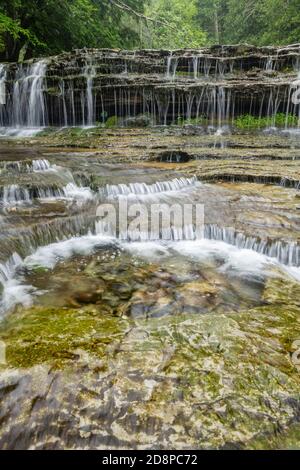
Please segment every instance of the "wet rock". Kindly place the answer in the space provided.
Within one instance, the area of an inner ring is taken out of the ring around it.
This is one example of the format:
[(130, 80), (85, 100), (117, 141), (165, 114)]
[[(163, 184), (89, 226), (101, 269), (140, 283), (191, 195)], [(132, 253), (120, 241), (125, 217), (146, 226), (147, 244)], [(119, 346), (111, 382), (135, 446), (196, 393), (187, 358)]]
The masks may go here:
[(136, 127), (141, 128), (150, 126), (153, 122), (151, 116), (145, 115), (139, 115), (135, 117), (130, 117), (124, 120), (123, 121), (123, 125), (126, 127)]
[(179, 151), (177, 152), (167, 151), (162, 153), (157, 157), (157, 161), (171, 163), (185, 163), (191, 160), (192, 158), (188, 153)]
[[(75, 347), (78, 326), (75, 314), (65, 311), (64, 315), (71, 315), (64, 328), (60, 322), (57, 328), (67, 341), (61, 338), (61, 346), (73, 354), (62, 363), (58, 371), (43, 365), (14, 371), (0, 370), (0, 389), (6, 391), (2, 396), (1, 412), (7, 424), (0, 426), (0, 440), (2, 448), (97, 448), (184, 448), (285, 448), (298, 442), (297, 426), (290, 425), (299, 415), (299, 374), (289, 360), (288, 349), (291, 338), (300, 335), (298, 307), (288, 308), (286, 302), (291, 298), (297, 298), (296, 285), (287, 281), (275, 304), (233, 314), (202, 316), (196, 315), (166, 316), (158, 318), (139, 319), (136, 325), (116, 318), (96, 324), (88, 309), (80, 312), (81, 338), (81, 348)], [(42, 318), (43, 341), (53, 341), (51, 324), (57, 325), (58, 312), (30, 310), (23, 316), (13, 317), (1, 332), (7, 338), (9, 349), (8, 359), (10, 364), (27, 354), (24, 339), (37, 342), (39, 323), (28, 323), (35, 326), (31, 338), (26, 334), (28, 318)], [(202, 283), (190, 284), (189, 289), (202, 294), (212, 289)], [(37, 344), (40, 353), (34, 357), (37, 364), (46, 359), (41, 353), (41, 344)], [(265, 293), (278, 291), (278, 286), (272, 280)], [(92, 328), (86, 338), (85, 314)], [(53, 352), (49, 351), (48, 360), (55, 365)], [(160, 296), (162, 308), (170, 300)], [(123, 328), (115, 329), (121, 321)]]

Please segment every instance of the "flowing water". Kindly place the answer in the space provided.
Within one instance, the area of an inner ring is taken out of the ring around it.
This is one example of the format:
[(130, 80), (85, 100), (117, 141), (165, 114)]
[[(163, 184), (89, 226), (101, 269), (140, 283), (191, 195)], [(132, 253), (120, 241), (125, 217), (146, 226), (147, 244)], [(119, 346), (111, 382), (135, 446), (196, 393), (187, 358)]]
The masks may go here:
[[(32, 302), (43, 302), (45, 290), (48, 301), (50, 295), (47, 286), (52, 284), (52, 270), (70, 270), (70, 290), (73, 284), (73, 269), (78, 265), (87, 266), (93, 257), (101, 256), (102, 250), (111, 254), (113, 268), (115, 256), (136, 259), (143, 259), (145, 263), (159, 257), (170, 278), (176, 274), (178, 285), (193, 282), (195, 263), (200, 273), (209, 272), (209, 278), (218, 278), (220, 283), (220, 299), (218, 311), (237, 309), (242, 297), (242, 305), (258, 305), (262, 287), (273, 271), (285, 276), (289, 274), (295, 278), (299, 277), (297, 270), (300, 265), (300, 247), (296, 241), (269, 240), (268, 235), (248, 234), (232, 227), (231, 194), (228, 190), (201, 183), (196, 177), (177, 176), (165, 170), (148, 171), (136, 168), (134, 173), (130, 167), (111, 166), (99, 163), (95, 157), (90, 158), (93, 185), (83, 186), (79, 177), (81, 161), (77, 162), (80, 157), (65, 157), (65, 166), (61, 166), (62, 158), (50, 156), (29, 160), (9, 161), (9, 155), (2, 164), (0, 199), (2, 233), (1, 237), (2, 249), (1, 257), (2, 315), (18, 304), (28, 305), (30, 297)], [(169, 232), (160, 231), (148, 225), (144, 231), (136, 232), (136, 228), (126, 227), (126, 233), (106, 232), (95, 214), (99, 203), (112, 203), (116, 206), (121, 201), (132, 206), (137, 203), (142, 203), (149, 208), (159, 204), (178, 205), (202, 203), (205, 208), (205, 229), (200, 235), (191, 221), (191, 225), (171, 226)], [(261, 207), (251, 198), (242, 198), (236, 205), (235, 211), (252, 210), (257, 211)], [(43, 277), (45, 283), (36, 282), (35, 272), (45, 268), (48, 272)], [(52, 305), (62, 301), (62, 297), (54, 288), (51, 300)], [(225, 204), (225, 209), (221, 215), (217, 204)], [(86, 180), (89, 175), (89, 164), (86, 165)], [(187, 274), (179, 275), (181, 265)], [(87, 283), (84, 272), (80, 282)], [(65, 296), (69, 299), (69, 289), (65, 288)], [(293, 189), (282, 189), (288, 195)], [(161, 240), (167, 234), (167, 241)]]
[[(109, 118), (118, 119), (121, 126), (141, 116), (146, 117), (156, 124), (176, 124), (183, 121), (192, 121), (212, 126), (219, 130), (224, 126), (233, 125), (236, 117), (247, 114), (257, 117), (266, 117), (271, 128), (277, 126), (277, 116), (286, 115), (285, 128), (297, 127), (296, 117), (300, 117), (298, 106), (292, 99), (293, 89), (291, 85), (295, 80), (299, 62), (299, 49), (291, 47), (288, 55), (281, 49), (274, 55), (264, 55), (267, 51), (260, 51), (257, 57), (253, 51), (243, 58), (237, 53), (225, 50), (217, 51), (218, 56), (205, 50), (194, 53), (173, 52), (163, 58), (152, 56), (146, 51), (118, 55), (110, 51), (88, 52), (73, 58), (65, 67), (57, 68), (58, 58), (49, 58), (38, 62), (11, 67), (4, 64), (0, 64), (0, 124), (4, 135), (18, 134), (22, 135), (37, 132), (47, 126), (65, 127), (70, 126), (94, 126), (98, 123), (105, 124)], [(241, 91), (246, 84), (247, 96)], [(249, 74), (254, 67), (256, 71), (254, 75)], [(296, 116), (292, 125), (291, 116)]]
[[(296, 77), (300, 47), (244, 53), (230, 46), (220, 49), (166, 52), (150, 51), (88, 51), (31, 63), (0, 66), (0, 120), (3, 138), (0, 147), (0, 447), (33, 449), (216, 448), (277, 448), (282, 434), (288, 446), (298, 441), (299, 411), (299, 369), (294, 359), (296, 342), (300, 337), (299, 148), (296, 123), (290, 136), (290, 114), (298, 118), (300, 111), (293, 101), (290, 82), (279, 74)], [(248, 113), (265, 118), (275, 127), (278, 115), (285, 116), (285, 132), (230, 134), (236, 117)], [(120, 125), (161, 124), (150, 129), (103, 129), (110, 117)], [(108, 212), (118, 217), (103, 221), (101, 214)], [(45, 126), (64, 127), (60, 131)], [(183, 127), (173, 125), (186, 120)], [(32, 135), (44, 131), (36, 140)], [(186, 215), (185, 207), (194, 209)]]
[[(142, 424), (127, 423), (125, 442), (123, 424), (115, 414), (119, 406), (114, 395), (122, 397), (122, 409), (136, 417), (140, 406), (148, 419), (146, 428), (158, 446), (158, 428), (153, 431), (148, 420), (159, 419), (156, 415), (164, 388), (172, 389), (173, 411), (181, 424), (180, 409), (186, 412), (198, 402), (208, 403), (221, 393), (208, 374), (220, 374), (229, 391), (224, 398), (227, 407), (233, 405), (229, 393), (240, 393), (236, 371), (237, 359), (247, 387), (247, 400), (240, 398), (240, 406), (244, 413), (249, 403), (260, 413), (265, 407), (256, 400), (257, 391), (242, 352), (227, 356), (227, 347), (242, 351), (250, 347), (245, 339), (248, 334), (251, 348), (273, 348), (267, 357), (272, 363), (263, 372), (257, 364), (256, 373), (267, 374), (267, 381), (275, 372), (285, 374), (279, 346), (269, 336), (287, 333), (279, 318), (281, 309), (277, 291), (281, 288), (291, 294), (300, 284), (300, 252), (296, 238), (279, 239), (275, 227), (300, 223), (294, 212), (297, 189), (238, 183), (208, 184), (191, 175), (185, 176), (160, 166), (148, 167), (132, 164), (103, 163), (97, 156), (47, 150), (37, 151), (20, 148), (2, 151), (0, 220), (1, 234), (0, 293), (1, 336), (5, 341), (11, 371), (0, 377), (7, 384), (14, 380), (16, 403), (9, 405), (12, 395), (5, 387), (3, 410), (10, 415), (7, 406), (24, 408), (24, 393), (35, 402), (37, 393), (44, 395), (42, 407), (27, 414), (20, 431), (13, 425), (1, 430), (3, 446), (29, 448), (51, 448), (51, 433), (57, 436), (54, 448), (111, 447), (111, 443), (101, 434), (96, 438), (80, 434), (78, 424), (66, 425), (63, 436), (58, 436), (63, 403), (73, 417), (83, 410), (76, 393), (83, 390), (75, 377), (79, 378), (92, 396), (98, 390), (109, 390), (110, 398), (101, 426), (114, 440), (113, 448), (139, 447), (138, 429)], [(140, 202), (148, 208), (158, 204), (205, 204), (205, 229), (200, 237), (194, 225), (172, 226), (167, 240), (163, 231), (136, 232), (137, 228), (129, 227), (126, 233), (106, 233), (95, 211), (100, 203), (111, 204), (115, 207), (121, 202), (133, 206)], [(57, 385), (59, 410), (51, 428), (41, 418), (40, 411), (47, 415), (52, 397), (51, 387), (45, 385), (44, 367), (55, 365), (49, 376)], [(220, 436), (212, 428), (203, 446), (221, 446), (229, 430), (231, 420), (224, 419)], [(86, 399), (85, 422), (97, 429), (99, 424), (94, 411), (100, 404), (98, 394), (92, 401)], [(280, 421), (286, 426), (285, 412), (293, 413), (288, 403), (276, 408)], [(165, 423), (165, 437), (170, 430), (182, 439), (180, 428)], [(40, 385), (37, 391), (32, 384), (25, 392), (26, 376)], [(290, 379), (284, 393), (292, 394), (296, 384)], [(116, 381), (112, 389), (105, 381), (112, 372)], [(206, 413), (199, 420), (208, 419), (211, 427), (216, 418)], [(277, 397), (277, 388), (269, 382), (271, 397)], [(194, 421), (187, 417), (187, 427), (195, 432)], [(180, 445), (171, 439), (163, 445), (176, 448)], [(243, 426), (250, 430), (254, 421), (250, 418)], [(38, 434), (32, 431), (31, 419), (38, 425)], [(200, 367), (206, 367), (208, 377), (204, 380)], [(263, 433), (266, 426), (263, 420), (257, 419)], [(225, 355), (227, 366), (216, 362)], [(156, 410), (146, 409), (152, 400)], [(110, 419), (119, 424), (111, 429)], [(82, 182), (83, 167), (85, 172), (85, 186)], [(202, 376), (204, 389), (197, 382)], [(165, 421), (167, 412), (159, 410)], [(197, 372), (193, 380), (191, 373), (196, 367)], [(182, 385), (185, 391), (183, 396), (179, 393)], [(226, 367), (233, 367), (232, 372), (226, 372)], [(236, 420), (240, 411), (233, 412)]]

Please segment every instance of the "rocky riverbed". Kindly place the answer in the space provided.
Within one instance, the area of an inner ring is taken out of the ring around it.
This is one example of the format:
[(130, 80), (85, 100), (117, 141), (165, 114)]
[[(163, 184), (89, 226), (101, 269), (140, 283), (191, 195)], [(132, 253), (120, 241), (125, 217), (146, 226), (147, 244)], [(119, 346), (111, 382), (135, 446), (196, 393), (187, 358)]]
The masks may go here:
[[(66, 130), (42, 134), (34, 138), (1, 144), (1, 241), (2, 317), (0, 337), (6, 353), (6, 363), (0, 366), (1, 419), (0, 446), (4, 449), (103, 449), (138, 448), (142, 449), (239, 448), (293, 448), (299, 446), (299, 366), (297, 351), (300, 337), (299, 272), (299, 197), (297, 187), (300, 176), (297, 163), (300, 145), (293, 136), (239, 135), (217, 136), (198, 135), (200, 130), (188, 128)], [(133, 201), (154, 202), (199, 202), (205, 205), (206, 240), (153, 242), (106, 240), (95, 229), (95, 209), (100, 197), (119, 198), (127, 188)], [(9, 263), (6, 258), (12, 253), (18, 253)]]
[[(19, 64), (0, 65), (0, 416), (0, 449), (258, 449), (299, 448), (300, 432), (300, 350), (300, 195), (300, 155), (299, 108), (293, 96), (299, 71), (300, 44), (285, 47), (219, 46), (199, 50), (155, 51), (83, 50)], [(113, 224), (103, 225), (98, 210), (105, 203), (112, 210), (142, 204), (147, 216), (144, 220), (113, 231)], [(202, 229), (197, 231), (195, 214), (181, 225), (171, 218), (169, 228), (149, 225), (149, 214), (157, 216), (160, 206), (182, 209), (187, 205), (204, 209)]]

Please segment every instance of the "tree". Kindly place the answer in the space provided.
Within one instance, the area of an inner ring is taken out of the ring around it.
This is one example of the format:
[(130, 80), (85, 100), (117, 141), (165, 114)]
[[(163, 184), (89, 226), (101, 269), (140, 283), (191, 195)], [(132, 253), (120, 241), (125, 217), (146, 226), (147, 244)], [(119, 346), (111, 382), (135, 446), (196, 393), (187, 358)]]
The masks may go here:
[(197, 48), (207, 44), (218, 43), (222, 44), (247, 42), (259, 45), (298, 43), (300, 36), (300, 0), (58, 0), (0, 0), (0, 60), (22, 60), (34, 56), (55, 54), (75, 48), (90, 47), (136, 48), (147, 47), (172, 49), (181, 48)]
[(205, 31), (207, 32), (209, 42), (217, 44), (224, 42), (224, 23), (228, 9), (227, 7), (228, 1), (224, 0), (198, 0), (197, 2), (199, 26)]
[(146, 15), (152, 18), (151, 24), (148, 23), (147, 28), (146, 40), (144, 45), (149, 47), (149, 40), (152, 48), (165, 48), (169, 49), (184, 48), (197, 48), (203, 46), (206, 42), (206, 36), (200, 28), (197, 19), (197, 5), (195, 0), (151, 0), (145, 9)]
[[(22, 28), (19, 22), (5, 15), (0, 12), (0, 54), (3, 52), (8, 52), (7, 43), (15, 44), (16, 42), (22, 39), (27, 42), (24, 44), (42, 45), (35, 35), (30, 32), (30, 30)], [(6, 55), (6, 59), (10, 59), (8, 55)]]
[[(73, 48), (90, 47), (132, 47), (139, 44), (139, 22), (136, 14), (143, 15), (144, 1), (136, 0), (126, 0), (126, 5), (123, 1), (115, 0), (0, 0), (0, 53), (5, 60), (17, 60), (22, 50), (26, 47), (27, 56), (58, 53), (65, 50), (67, 51)], [(128, 11), (124, 6), (129, 7)]]
[(200, 27), (207, 32), (210, 43), (238, 43), (245, 42), (257, 45), (286, 44), (295, 42), (299, 42), (300, 34), (300, 0), (198, 0), (197, 4), (198, 8), (198, 15)]

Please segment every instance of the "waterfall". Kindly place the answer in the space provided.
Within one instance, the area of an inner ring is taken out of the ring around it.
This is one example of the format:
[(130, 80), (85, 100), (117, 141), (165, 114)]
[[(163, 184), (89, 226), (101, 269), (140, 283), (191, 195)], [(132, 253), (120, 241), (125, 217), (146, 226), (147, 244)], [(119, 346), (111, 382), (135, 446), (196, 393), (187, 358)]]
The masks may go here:
[(63, 188), (47, 187), (36, 188), (30, 190), (27, 188), (14, 184), (9, 186), (4, 186), (3, 191), (2, 202), (4, 206), (15, 205), (21, 203), (32, 203), (34, 198), (42, 199), (55, 198), (62, 198), (66, 196), (65, 192)]
[(256, 237), (249, 237), (241, 233), (236, 231), (232, 228), (221, 228), (215, 225), (205, 225), (205, 238), (211, 240), (222, 241), (231, 245), (233, 245), (241, 249), (249, 249), (272, 258), (276, 258), (281, 263), (285, 265), (300, 267), (300, 246), (295, 242), (290, 243), (282, 241), (276, 241), (262, 240)]
[(3, 189), (3, 202), (4, 206), (12, 204), (17, 204), (21, 202), (30, 202), (30, 196), (29, 192), (27, 188), (23, 188), (18, 185), (13, 185), (9, 186), (5, 186)]
[(22, 262), (22, 260), (20, 256), (16, 253), (14, 253), (9, 260), (5, 263), (0, 264), (0, 285), (4, 286), (3, 285), (14, 276), (16, 269)]
[(71, 81), (68, 86), (68, 93), (70, 106), (71, 120), (71, 125), (74, 126), (76, 125), (76, 116), (75, 105), (74, 90), (74, 86), (73, 81)]
[(17, 185), (4, 186), (2, 190), (2, 199), (0, 196), (0, 202), (5, 206), (11, 206), (23, 203), (31, 204), (36, 199), (42, 200), (47, 199), (70, 199), (78, 202), (90, 200), (94, 198), (94, 195), (90, 188), (80, 187), (73, 183), (69, 183), (63, 187), (47, 186), (35, 187), (28, 189), (28, 188)]
[(153, 184), (139, 183), (124, 184), (112, 185), (106, 185), (106, 187), (99, 190), (100, 194), (105, 197), (112, 198), (121, 196), (140, 195), (149, 195), (173, 191), (179, 191), (183, 189), (194, 187), (198, 182), (197, 177), (187, 178), (181, 177), (183, 178), (178, 178), (168, 181), (157, 182)]
[(43, 92), (43, 83), (46, 72), (46, 64), (43, 62), (39, 62), (34, 65), (31, 72), (33, 77), (32, 83), (30, 91), (29, 102), (29, 108), (28, 127), (38, 127), (46, 125), (45, 112), (45, 106)]
[(4, 64), (0, 64), (0, 126), (3, 126), (7, 119), (6, 110), (6, 101), (7, 103), (6, 96), (6, 67)]
[(84, 70), (84, 74), (86, 78), (87, 85), (86, 86), (86, 98), (87, 116), (87, 120), (85, 123), (83, 119), (83, 125), (91, 126), (94, 125), (95, 121), (94, 105), (93, 86), (94, 79), (96, 75), (96, 71), (95, 67), (91, 64), (87, 64)]
[(178, 65), (178, 58), (174, 57), (173, 56), (172, 52), (169, 57), (167, 59), (167, 67), (166, 78), (170, 80), (175, 80), (176, 76), (177, 69)]
[(62, 99), (63, 117), (64, 128), (68, 126), (68, 116), (66, 103), (65, 94), (65, 85), (64, 80), (61, 80), (60, 85), (59, 83), (60, 92)]
[(280, 182), (280, 186), (286, 188), (293, 188), (297, 190), (300, 190), (300, 181), (296, 180), (292, 180), (291, 178), (287, 177), (282, 177)]
[(274, 69), (274, 62), (272, 57), (270, 57), (266, 60), (265, 71), (270, 72), (272, 72)]
[(5, 105), (6, 103), (6, 67), (4, 64), (0, 64), (0, 106)]
[(23, 261), (20, 256), (15, 252), (6, 263), (0, 265), (0, 287), (2, 291), (2, 295), (0, 301), (0, 316), (5, 314), (10, 310), (18, 305), (21, 305), (27, 307), (31, 306), (32, 302), (32, 298), (31, 294), (34, 292), (34, 288), (30, 286), (23, 285), (16, 279), (16, 275), (18, 270), (22, 265)]
[(40, 172), (44, 172), (49, 170), (55, 167), (52, 167), (49, 161), (45, 159), (40, 159), (36, 160), (33, 160), (30, 164), (27, 162), (20, 161), (16, 161), (4, 162), (3, 167), (4, 170), (10, 172), (25, 173)]
[(193, 59), (193, 71), (194, 79), (196, 80), (198, 78), (199, 68), (199, 58), (200, 60), (199, 56), (194, 56)]
[(89, 188), (84, 187), (80, 187), (73, 183), (68, 183), (68, 185), (64, 188), (63, 189), (64, 196), (67, 198), (77, 200), (81, 200), (85, 201), (93, 199), (94, 196), (92, 190)]
[[(98, 121), (106, 122), (107, 118), (115, 116), (128, 126), (129, 117), (134, 126), (134, 118), (142, 114), (148, 115), (151, 123), (165, 125), (199, 118), (207, 124), (221, 129), (224, 121), (233, 121), (235, 116), (250, 114), (256, 117), (268, 117), (272, 125), (277, 123), (276, 117), (277, 113), (286, 114), (286, 128), (291, 121), (289, 114), (300, 117), (300, 107), (294, 104), (289, 83), (293, 78), (286, 72), (292, 67), (297, 71), (300, 55), (298, 49), (287, 55), (285, 50), (278, 50), (278, 54), (272, 50), (272, 56), (264, 50), (251, 51), (243, 57), (238, 56), (234, 50), (204, 49), (193, 52), (189, 50), (165, 53), (145, 51), (140, 55), (136, 55), (133, 63), (129, 52), (95, 51), (74, 52), (70, 57), (69, 67), (62, 67), (58, 57), (48, 59), (33, 63), (15, 64), (0, 64), (0, 126), (11, 128), (3, 131), (5, 135), (16, 135), (15, 128), (24, 127), (21, 135), (29, 135), (29, 131), (47, 126), (93, 126)], [(275, 71), (283, 75), (279, 77), (260, 77), (264, 71)], [(245, 77), (240, 74), (256, 69), (255, 76), (243, 84)], [(137, 71), (142, 73), (142, 79), (136, 80)], [(128, 65), (125, 74), (123, 65)], [(98, 70), (101, 75), (96, 79)]]
[(51, 165), (49, 161), (45, 159), (40, 159), (42, 160), (33, 160), (32, 163), (32, 170), (35, 172), (47, 171), (48, 170), (51, 168)]
[[(271, 241), (267, 239), (263, 240), (256, 237), (250, 237), (242, 233), (238, 232), (233, 228), (226, 227), (222, 228), (216, 225), (205, 225), (204, 230), (204, 234), (199, 235), (192, 224), (182, 227), (176, 227), (172, 226), (167, 235), (166, 239), (170, 241), (197, 240), (203, 239), (223, 242), (241, 249), (251, 250), (268, 257), (275, 259), (280, 263), (286, 266), (295, 267), (300, 267), (300, 245), (295, 242), (287, 242), (279, 240)], [(157, 241), (162, 239), (163, 232), (146, 232), (146, 233), (127, 230), (126, 234), (119, 234), (120, 239), (130, 242), (135, 241)], [(105, 231), (102, 222), (96, 222), (96, 234), (103, 235), (109, 235), (110, 233), (106, 226)]]
[(46, 106), (43, 91), (45, 75), (46, 75), (47, 65), (44, 61), (40, 61), (25, 69), (24, 71), (21, 65), (17, 74), (13, 90), (13, 100), (12, 121), (12, 125), (16, 127), (24, 126), (33, 128), (38, 127), (45, 127), (48, 123)]

